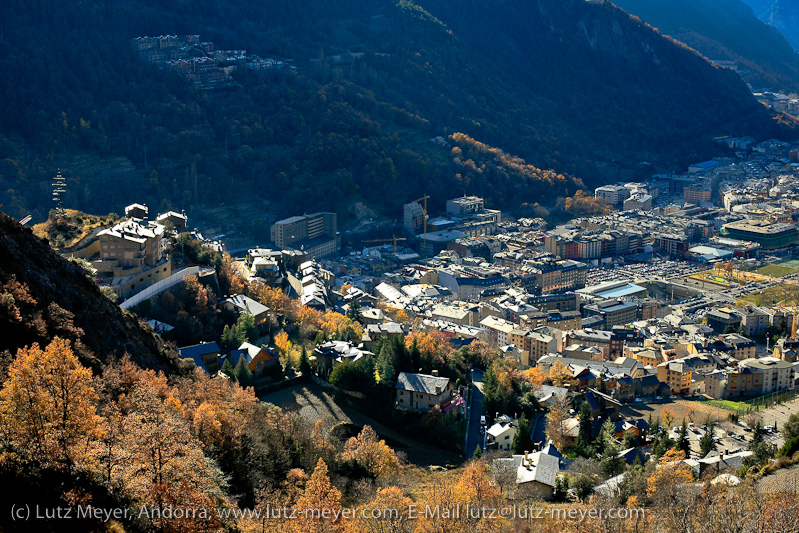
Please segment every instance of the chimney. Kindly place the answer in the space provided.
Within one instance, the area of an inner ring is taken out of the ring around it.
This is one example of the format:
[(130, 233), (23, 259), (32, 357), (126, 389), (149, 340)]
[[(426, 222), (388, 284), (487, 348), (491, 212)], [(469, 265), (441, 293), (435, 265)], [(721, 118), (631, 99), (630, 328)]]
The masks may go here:
[(439, 371), (437, 370), (432, 370), (432, 376), (437, 377), (439, 377)]
[(529, 460), (529, 451), (524, 450), (524, 461), (526, 464)]

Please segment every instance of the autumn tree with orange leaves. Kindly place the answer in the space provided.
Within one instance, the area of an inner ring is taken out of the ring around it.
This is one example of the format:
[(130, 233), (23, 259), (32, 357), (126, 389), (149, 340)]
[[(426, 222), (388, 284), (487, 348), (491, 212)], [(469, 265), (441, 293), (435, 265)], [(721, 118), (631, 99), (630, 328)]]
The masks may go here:
[(344, 533), (346, 529), (346, 522), (340, 516), (337, 521), (333, 517), (334, 513), (341, 511), (341, 492), (331, 483), (326, 463), (320, 458), (308, 482), (302, 495), (297, 501), (294, 507), (296, 511), (295, 519), (290, 521), (288, 531), (295, 533)]
[(361, 324), (339, 313), (332, 311), (327, 311), (323, 316), (320, 328), (328, 338), (337, 338), (348, 337), (359, 342), (363, 334), (363, 328)]
[(409, 334), (405, 338), (406, 347), (410, 349), (415, 343), (423, 357), (427, 357), (440, 364), (446, 365), (453, 351), (453, 349), (444, 335), (439, 330), (430, 330), (428, 331), (414, 332)]
[(37, 462), (48, 467), (68, 469), (88, 467), (95, 462), (91, 453), (93, 440), (100, 435), (100, 419), (96, 413), (95, 406), (97, 395), (93, 386), (91, 371), (82, 366), (73, 352), (69, 341), (57, 337), (43, 351), (37, 343), (28, 348), (19, 350), (9, 370), (9, 376), (0, 393), (0, 430), (8, 447), (6, 458), (14, 458), (27, 462)]
[[(438, 513), (420, 513), (416, 531), (420, 533), (468, 533), (476, 531), (485, 532), (500, 532), (506, 522), (498, 517), (482, 513), (482, 509), (499, 508), (501, 493), (489, 475), (487, 465), (481, 461), (471, 461), (467, 466), (454, 487), (436, 483), (429, 488), (419, 506), (420, 509), (437, 509)], [(466, 512), (467, 506), (473, 512)], [(460, 512), (460, 516), (453, 514)]]
[(550, 368), (547, 374), (547, 379), (553, 386), (560, 387), (568, 387), (574, 384), (575, 380), (569, 367), (560, 361), (555, 361)]
[(365, 426), (359, 435), (351, 438), (346, 442), (342, 455), (342, 460), (355, 462), (362, 466), (373, 476), (377, 478), (396, 474), (399, 470), (399, 461), (395, 453), (383, 440), (379, 440), (376, 432), (369, 426)]
[(693, 472), (689, 466), (683, 462), (686, 456), (684, 452), (676, 448), (672, 448), (665, 453), (661, 458), (656, 469), (653, 473), (647, 480), (647, 496), (652, 497), (656, 496), (673, 495), (673, 491), (680, 491), (680, 485), (687, 483), (691, 483), (694, 479)]
[(413, 533), (415, 524), (411, 517), (411, 510), (414, 502), (409, 497), (405, 496), (399, 488), (393, 487), (378, 489), (375, 499), (363, 507), (363, 511), (357, 514), (357, 519), (351, 525), (351, 533)]
[(542, 371), (540, 367), (532, 367), (534, 368), (529, 368), (523, 371), (523, 378), (532, 385), (534, 389), (539, 389), (542, 387), (544, 380), (544, 376)]

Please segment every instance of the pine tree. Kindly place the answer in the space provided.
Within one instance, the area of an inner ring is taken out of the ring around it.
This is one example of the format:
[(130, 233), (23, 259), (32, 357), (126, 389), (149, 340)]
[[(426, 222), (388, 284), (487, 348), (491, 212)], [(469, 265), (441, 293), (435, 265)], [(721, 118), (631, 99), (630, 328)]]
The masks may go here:
[(280, 362), (283, 368), (284, 373), (286, 376), (293, 377), (294, 373), (294, 368), (291, 359), (290, 355), (286, 355), (280, 358)]
[(412, 368), (411, 372), (416, 373), (420, 371), (422, 363), (421, 358), (421, 353), (419, 348), (417, 339), (415, 337), (409, 352)]
[(531, 435), (531, 423), (524, 414), (519, 421), (517, 430), (512, 440), (511, 449), (514, 454), (521, 454), (527, 451), (532, 451), (534, 444)]
[(245, 357), (241, 356), (238, 361), (233, 371), (235, 375), (238, 382), (242, 384), (246, 384), (248, 382), (252, 379), (252, 374), (247, 365)]
[(478, 460), (483, 457), (482, 456), (482, 449), (480, 445), (478, 444), (475, 449), (473, 455), (474, 460)]
[(303, 344), (299, 362), (299, 367), (298, 369), (303, 376), (307, 376), (311, 374), (311, 366), (308, 357), (306, 348)]
[(255, 320), (252, 314), (248, 312), (244, 312), (239, 315), (235, 328), (236, 330), (236, 338), (239, 342), (237, 347), (246, 342), (250, 342), (255, 340), (257, 335), (257, 328), (255, 324)]
[(690, 443), (688, 439), (687, 432), (687, 427), (686, 423), (685, 418), (683, 418), (678, 443), (678, 448), (686, 453), (686, 457), (690, 452)]
[(716, 450), (715, 433), (714, 424), (711, 423), (708, 428), (706, 432), (700, 440), (700, 453), (702, 457), (704, 457), (713, 450)]
[(415, 372), (411, 358), (411, 356), (402, 339), (401, 336), (395, 336), (390, 342), (390, 343), (395, 355), (396, 367), (396, 371), (409, 372)]
[(235, 344), (234, 335), (234, 329), (227, 325), (225, 325), (221, 336), (221, 344), (224, 349), (234, 349), (240, 346)]
[(235, 381), (236, 377), (232, 363), (230, 362), (231, 358), (229, 355), (225, 360), (219, 372), (224, 373), (224, 374)]
[(614, 424), (608, 419), (603, 425), (600, 433), (599, 444), (601, 447), (602, 458), (600, 462), (600, 467), (604, 475), (611, 477), (621, 473), (624, 469), (624, 461), (619, 455), (620, 451), (616, 441)]
[(604, 375), (600, 374), (597, 379), (596, 385), (596, 389), (597, 391), (602, 393), (606, 393), (607, 388), (604, 379)]
[[(609, 419), (607, 419), (602, 426), (599, 433), (597, 445), (601, 454), (606, 455), (608, 447), (613, 446), (615, 447), (616, 442), (615, 437), (615, 428), (613, 422)], [(617, 446), (616, 451), (618, 452)]]
[(394, 357), (394, 352), (389, 343), (383, 343), (382, 347), (379, 352), (377, 363), (377, 372), (381, 384), (393, 387), (396, 382), (396, 375)]
[(755, 426), (753, 433), (753, 437), (749, 445), (750, 449), (755, 445), (764, 440), (765, 433), (759, 421), (758, 421)]
[(483, 376), (483, 392), (484, 396), (483, 403), (483, 410), (491, 417), (501, 409), (501, 401), (498, 382), (496, 374), (494, 370), (493, 365), (489, 365)]
[(627, 449), (632, 448), (637, 446), (639, 441), (638, 437), (633, 430), (629, 430), (624, 433), (624, 448)]
[(593, 432), (591, 415), (591, 411), (587, 403), (583, 402), (581, 405), (579, 417), (579, 427), (576, 445), (578, 455), (589, 457), (595, 453), (592, 445), (593, 439)]
[(363, 324), (364, 319), (361, 311), (361, 306), (358, 300), (353, 300), (350, 304), (347, 313), (347, 317), (351, 319), (353, 322), (357, 322)]

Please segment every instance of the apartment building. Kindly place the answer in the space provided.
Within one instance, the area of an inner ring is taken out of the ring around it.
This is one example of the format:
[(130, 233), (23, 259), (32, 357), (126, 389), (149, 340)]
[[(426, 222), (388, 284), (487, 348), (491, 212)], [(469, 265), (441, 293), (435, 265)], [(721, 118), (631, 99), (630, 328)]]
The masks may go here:
[(337, 219), (335, 213), (321, 212), (310, 215), (296, 216), (278, 221), (271, 228), (271, 238), (277, 247), (284, 249), (302, 250), (309, 259), (317, 259), (334, 255), (337, 248)]

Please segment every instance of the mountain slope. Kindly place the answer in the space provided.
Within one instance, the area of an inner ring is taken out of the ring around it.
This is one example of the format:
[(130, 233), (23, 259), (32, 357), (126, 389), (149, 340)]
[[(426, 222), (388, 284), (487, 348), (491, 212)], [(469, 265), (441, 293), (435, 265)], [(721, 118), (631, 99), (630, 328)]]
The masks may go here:
[(14, 220), (0, 211), (0, 356), (14, 354), (20, 348), (36, 342), (43, 346), (56, 336), (78, 342), (77, 351), (83, 363), (96, 369), (110, 358), (120, 358), (127, 354), (142, 367), (169, 371), (176, 368), (176, 355), (173, 350), (142, 328), (133, 316), (124, 312), (101, 293), (95, 283), (88, 278), (81, 267), (66, 260), (54, 252), (46, 242), (34, 236), (30, 229), (21, 226)]
[(765, 22), (777, 28), (786, 38), (796, 50), (799, 50), (799, 1), (795, 0), (742, 0), (747, 4), (752, 7), (756, 15)]
[(739, 0), (616, 0), (616, 5), (639, 17), (665, 34), (693, 48), (709, 59), (735, 61), (742, 76), (756, 89), (767, 88), (789, 92), (799, 91), (799, 55), (776, 29), (757, 19), (751, 9)]
[[(735, 73), (713, 67), (697, 54), (665, 39), (611, 4), (548, 0), (524, 1), (310, 1), (303, 3), (198, 0), (192, 3), (136, 1), (63, 3), (10, 0), (0, 5), (0, 19), (8, 21), (0, 35), (0, 69), (13, 74), (0, 80), (0, 98), (9, 105), (0, 118), (0, 199), (13, 214), (47, 216), (50, 175), (61, 165), (73, 186), (67, 191), (68, 206), (90, 212), (117, 210), (132, 200), (188, 209), (255, 198), (274, 217), (317, 208), (333, 209), (346, 218), (350, 204), (360, 200), (394, 217), (403, 203), (428, 192), (435, 208), (454, 194), (468, 192), (476, 179), (492, 205), (511, 210), (522, 203), (549, 202), (578, 188), (630, 175), (643, 159), (669, 170), (716, 152), (711, 135), (792, 136), (792, 129), (778, 124), (752, 97)], [(202, 92), (184, 79), (139, 61), (128, 46), (131, 36), (198, 33), (218, 46), (295, 59), (296, 72), (273, 72), (263, 78), (237, 70), (238, 89)], [(497, 171), (476, 173), (471, 182), (457, 178), (462, 164), (447, 146), (428, 139), (457, 133), (523, 159), (531, 166), (565, 175), (565, 179), (519, 182), (501, 158), (487, 163)], [(123, 156), (125, 173), (93, 171)], [(90, 180), (73, 161), (93, 161)], [(109, 195), (102, 186), (104, 179), (115, 183)]]

